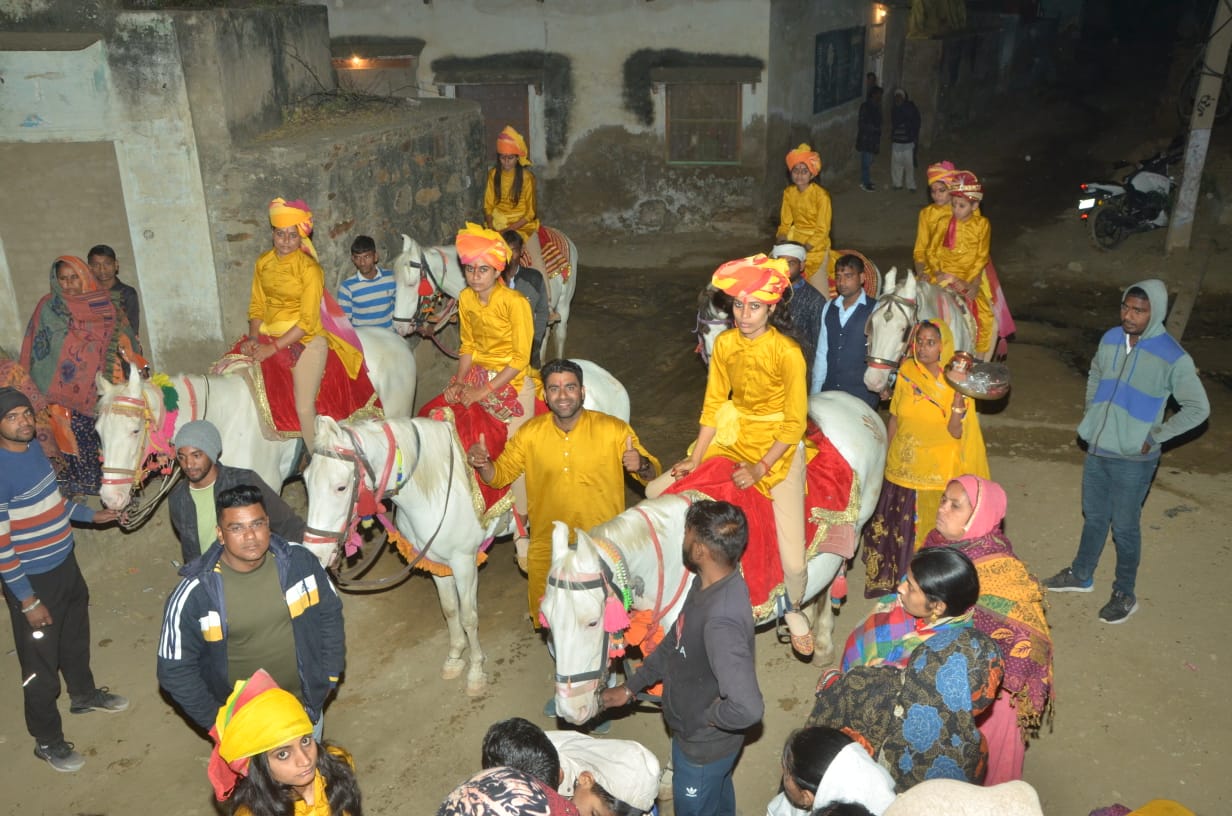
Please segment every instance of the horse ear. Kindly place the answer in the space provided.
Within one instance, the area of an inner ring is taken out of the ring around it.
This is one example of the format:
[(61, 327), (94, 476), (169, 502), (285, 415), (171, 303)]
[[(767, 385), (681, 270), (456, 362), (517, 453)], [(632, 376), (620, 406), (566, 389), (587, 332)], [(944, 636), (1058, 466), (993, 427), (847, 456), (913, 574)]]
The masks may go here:
[(895, 288), (897, 276), (897, 270), (896, 266), (892, 266), (886, 274), (885, 278), (884, 291), (888, 293), (892, 291)]
[(576, 533), (576, 563), (579, 567), (599, 569), (600, 557), (598, 549), (585, 531), (578, 529)]
[(405, 234), (401, 234), (403, 241), (402, 252), (408, 252), (412, 244), (412, 240), (409, 235)]
[(320, 414), (316, 417), (314, 429), (316, 439), (332, 439), (339, 433), (340, 429), (335, 419), (326, 415)]
[(112, 388), (112, 384), (103, 376), (101, 372), (96, 373), (95, 382), (97, 391), (100, 397), (104, 396), (110, 392)]
[(552, 562), (556, 563), (565, 556), (569, 548), (569, 530), (568, 525), (563, 522), (557, 521), (553, 521), (552, 546)]
[(130, 373), (127, 385), (127, 395), (134, 398), (141, 395), (143, 380), (142, 380), (140, 367), (133, 364), (130, 368)]

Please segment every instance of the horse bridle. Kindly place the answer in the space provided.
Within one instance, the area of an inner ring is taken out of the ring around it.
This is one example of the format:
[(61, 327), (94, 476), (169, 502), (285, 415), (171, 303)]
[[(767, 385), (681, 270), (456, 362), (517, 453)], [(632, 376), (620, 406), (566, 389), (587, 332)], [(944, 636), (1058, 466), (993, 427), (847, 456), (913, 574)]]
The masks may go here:
[[(355, 467), (350, 489), (350, 509), (342, 530), (335, 531), (306, 526), (305, 539), (312, 535), (315, 543), (332, 543), (336, 548), (343, 549), (348, 541), (359, 539), (358, 526), (364, 514), (360, 505), (371, 504), (371, 514), (377, 514), (388, 533), (390, 528), (383, 514), (378, 513), (380, 503), (398, 493), (413, 477), (418, 467), (422, 450), (422, 439), (418, 428), (414, 422), (409, 423), (415, 436), (416, 459), (404, 476), (400, 472), (392, 487), (389, 482), (395, 460), (402, 454), (389, 422), (382, 422), (382, 431), (389, 445), (389, 451), (380, 479), (365, 452), (359, 437), (351, 428), (341, 425), (351, 444), (351, 449), (340, 446), (329, 448), (314, 445), (314, 454), (348, 463)], [(339, 585), (348, 588), (372, 588), (396, 583), (409, 574), (423, 560), (442, 529), (448, 510), (451, 490), (447, 489), (444, 505), (435, 530), (404, 568), (394, 575), (372, 581), (354, 582), (339, 580)], [(456, 455), (452, 442), (449, 446), (449, 468), (446, 481), (447, 486), (452, 485)], [(367, 481), (373, 484), (368, 488)]]
[[(868, 355), (864, 358), (870, 368), (897, 370), (909, 344), (917, 321), (918, 305), (915, 299), (908, 299), (892, 293), (884, 295), (878, 299), (878, 308), (885, 304), (883, 320), (888, 323), (893, 313), (898, 312), (906, 318), (906, 328), (902, 341), (903, 347), (895, 359), (882, 358)], [(869, 316), (865, 329), (866, 336), (871, 336), (874, 320), (879, 317), (877, 309)]]
[[(426, 255), (421, 247), (419, 254), (419, 261), (406, 261), (407, 266), (420, 271), (421, 276), (425, 276), (435, 291), (448, 295), (441, 283), (435, 277), (427, 260)], [(408, 324), (413, 328), (417, 328), (419, 320), (418, 308), (415, 315), (411, 317), (403, 317), (393, 316), (392, 320), (395, 324), (399, 323)], [(447, 261), (447, 257), (440, 252), (443, 268)]]

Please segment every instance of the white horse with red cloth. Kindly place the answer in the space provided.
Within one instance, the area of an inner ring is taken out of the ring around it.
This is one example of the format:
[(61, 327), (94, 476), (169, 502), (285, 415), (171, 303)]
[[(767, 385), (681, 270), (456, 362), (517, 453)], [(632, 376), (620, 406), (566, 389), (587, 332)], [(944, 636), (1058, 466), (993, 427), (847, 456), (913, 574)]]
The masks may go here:
[[(577, 544), (570, 547), (568, 529), (558, 524), (553, 537), (553, 559), (541, 611), (542, 621), (550, 628), (555, 651), (555, 700), (557, 715), (577, 725), (591, 719), (599, 713), (598, 695), (607, 683), (611, 661), (632, 644), (647, 654), (675, 621), (691, 578), (681, 559), (685, 515), (692, 499), (711, 497), (688, 491), (647, 500), (589, 531), (577, 531)], [(887, 441), (883, 421), (863, 401), (842, 392), (826, 392), (809, 397), (809, 415), (850, 470), (848, 481), (850, 494), (841, 510), (814, 509), (806, 523), (808, 566), (805, 599), (819, 599), (814, 625), (817, 651), (823, 661), (832, 651), (833, 615), (825, 596), (844, 561), (836, 556), (820, 557), (829, 532), (836, 525), (853, 525), (857, 533), (873, 512), (881, 489)], [(746, 551), (743, 567), (750, 589), (754, 617), (760, 625), (775, 619), (783, 591), (778, 552), (771, 533), (770, 552)], [(759, 582), (752, 580), (751, 560), (761, 561)]]
[[(340, 423), (325, 417), (317, 419), (314, 456), (303, 476), (309, 499), (305, 541), (328, 567), (341, 546), (348, 557), (359, 551), (358, 523), (363, 516), (376, 516), (408, 564), (394, 580), (416, 567), (428, 571), (434, 580), (449, 632), (449, 650), (441, 672), (444, 679), (454, 679), (466, 671), (466, 693), (475, 697), (486, 692), (485, 656), (478, 637), (477, 571), (492, 540), (511, 531), (512, 496), (501, 490), (491, 505), (480, 498), (486, 491), (469, 465), (449, 408), (444, 408), (438, 417)], [(582, 368), (586, 391), (585, 407), (628, 420), (629, 400), (624, 387), (605, 370), (588, 360), (573, 360)], [(381, 503), (387, 499), (399, 510), (392, 524), (385, 514)]]

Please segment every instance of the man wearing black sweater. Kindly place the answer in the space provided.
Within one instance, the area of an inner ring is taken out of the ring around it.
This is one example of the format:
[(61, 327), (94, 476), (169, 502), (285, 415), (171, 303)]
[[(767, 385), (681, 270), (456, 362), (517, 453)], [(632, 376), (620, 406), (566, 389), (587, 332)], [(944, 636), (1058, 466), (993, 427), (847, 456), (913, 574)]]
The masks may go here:
[(642, 690), (662, 680), (664, 685), (662, 712), (672, 735), (673, 792), (675, 816), (735, 816), (736, 810), (732, 773), (744, 740), (744, 732), (761, 720), (765, 706), (757, 681), (754, 654), (754, 627), (748, 588), (737, 567), (748, 541), (747, 522), (741, 509), (725, 502), (697, 501), (688, 510), (683, 545), (685, 565), (696, 575), (680, 612), (667, 635), (627, 683), (604, 691), (601, 698), (605, 708), (627, 705)]

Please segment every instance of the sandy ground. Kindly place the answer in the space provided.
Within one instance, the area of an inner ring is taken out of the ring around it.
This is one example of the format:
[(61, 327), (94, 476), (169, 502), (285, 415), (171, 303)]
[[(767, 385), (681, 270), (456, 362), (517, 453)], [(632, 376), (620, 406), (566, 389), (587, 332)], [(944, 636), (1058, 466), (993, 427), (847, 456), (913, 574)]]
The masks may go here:
[[(1224, 575), (1230, 548), (1228, 498), (1232, 483), (1222, 454), (1229, 448), (1227, 339), (1228, 278), (1217, 247), (1203, 296), (1185, 339), (1203, 371), (1215, 410), (1211, 428), (1166, 455), (1143, 512), (1145, 546), (1139, 584), (1141, 610), (1127, 624), (1113, 627), (1096, 620), (1111, 583), (1111, 556), (1100, 566), (1097, 594), (1051, 597), (1058, 695), (1055, 722), (1028, 751), (1026, 773), (1050, 814), (1079, 814), (1118, 801), (1135, 807), (1154, 797), (1171, 797), (1208, 816), (1230, 812), (1222, 768), (1230, 746), (1232, 711), (1220, 690), (1226, 668), (1224, 616), (1231, 613)], [(1010, 357), (1016, 387), (1004, 405), (982, 417), (994, 472), (1010, 494), (1008, 529), (1020, 556), (1041, 576), (1069, 563), (1079, 537), (1081, 455), (1074, 444), (1087, 363), (1100, 333), (1115, 322), (1120, 288), (1141, 277), (1181, 275), (1186, 267), (1163, 258), (1163, 233), (1136, 236), (1112, 255), (1094, 251), (1072, 213), (1076, 181), (1160, 134), (1145, 124), (1101, 145), (1080, 104), (1042, 98), (1031, 116), (1007, 117), (997, 130), (977, 129), (921, 157), (950, 156), (980, 169), (991, 190), (986, 210), (994, 225), (994, 255), (1021, 328)], [(551, 690), (547, 651), (524, 622), (524, 584), (505, 541), (481, 573), (481, 629), (492, 683), (487, 697), (470, 700), (459, 682), (439, 679), (447, 640), (431, 581), (420, 575), (390, 592), (347, 596), (348, 671), (338, 696), (327, 712), (327, 737), (353, 750), (370, 814), (430, 814), (452, 786), (478, 768), (480, 739), (491, 721), (518, 714), (551, 726), (539, 713)], [(204, 771), (208, 748), (159, 694), (153, 669), (163, 601), (176, 580), (171, 560), (179, 554), (163, 512), (140, 532), (82, 531), (77, 551), (91, 586), (96, 679), (134, 701), (126, 714), (69, 716), (63, 699), (67, 735), (89, 759), (83, 772), (59, 775), (32, 756), (17, 694), (21, 680), (7, 629), (0, 636), (0, 687), (10, 690), (10, 703), (0, 709), (0, 785), (9, 812), (33, 814), (214, 813)], [(725, 226), (722, 234), (614, 242), (610, 237), (575, 235), (584, 257), (568, 351), (601, 362), (625, 382), (632, 397), (634, 423), (651, 449), (671, 462), (693, 435), (705, 374), (692, 352), (694, 295), (719, 261), (766, 247), (767, 224)], [(740, 810), (756, 815), (776, 789), (781, 742), (808, 715), (812, 688), (823, 666), (801, 663), (766, 632), (758, 637), (759, 674), (767, 704), (765, 723), (751, 738), (735, 774)], [(852, 178), (833, 180), (836, 245), (859, 247), (883, 267), (906, 264), (922, 194), (859, 191)], [(611, 736), (642, 740), (663, 759), (669, 751), (659, 714), (647, 709), (617, 719)], [(840, 615), (836, 635), (843, 638), (868, 607), (855, 568), (850, 601)], [(285, 494), (303, 506), (303, 487), (292, 483)], [(1207, 214), (1198, 234), (1216, 234)], [(425, 393), (441, 368), (420, 380)]]

